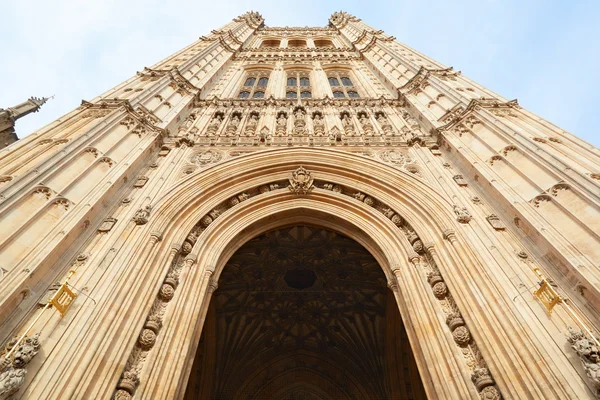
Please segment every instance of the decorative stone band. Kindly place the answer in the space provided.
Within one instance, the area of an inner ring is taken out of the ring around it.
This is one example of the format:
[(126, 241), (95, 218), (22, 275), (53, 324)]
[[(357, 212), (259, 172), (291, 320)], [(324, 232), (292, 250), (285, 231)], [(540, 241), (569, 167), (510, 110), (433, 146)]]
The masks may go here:
[[(465, 359), (466, 365), (471, 372), (471, 379), (481, 398), (488, 400), (498, 400), (502, 397), (472, 336), (433, 258), (434, 250), (433, 244), (424, 244), (410, 225), (397, 213), (386, 204), (369, 195), (345, 186), (315, 179), (309, 171), (301, 167), (291, 174), (291, 178), (275, 181), (271, 183), (248, 189), (222, 202), (201, 218), (188, 235), (180, 251), (173, 249), (174, 254), (178, 252), (160, 289), (154, 304), (117, 386), (114, 399), (125, 400), (131, 398), (139, 384), (139, 377), (145, 360), (154, 343), (162, 325), (168, 302), (173, 298), (178, 285), (180, 272), (185, 267), (191, 267), (196, 258), (189, 253), (204, 230), (227, 210), (252, 197), (272, 191), (299, 193), (294, 189), (297, 181), (302, 174), (302, 187), (311, 188), (300, 194), (311, 195), (313, 187), (326, 190), (355, 199), (380, 212), (396, 225), (407, 238), (415, 251), (408, 259), (415, 267), (423, 272), (441, 309), (446, 316), (446, 324)], [(395, 277), (389, 283), (391, 290), (398, 290), (398, 276), (401, 266), (395, 266), (393, 270)], [(212, 270), (208, 270), (209, 293), (216, 291), (217, 283), (212, 277)], [(454, 231), (446, 230), (443, 237), (452, 241), (456, 240)]]
[[(473, 111), (483, 108), (487, 109), (496, 114), (496, 112), (501, 110), (508, 114), (511, 110), (520, 109), (517, 99), (506, 102), (502, 102), (494, 98), (481, 98), (479, 99), (472, 99), (469, 103), (466, 108), (459, 104), (451, 109), (438, 120), (445, 125), (443, 125), (438, 128), (438, 132), (448, 131), (459, 126)], [(471, 119), (471, 121), (465, 121), (472, 127), (480, 122), (475, 119)]]
[(123, 373), (118, 383), (114, 398), (120, 400), (131, 399), (140, 382), (139, 376), (146, 358), (149, 352), (155, 344), (162, 326), (163, 319), (169, 302), (173, 299), (176, 290), (179, 284), (179, 278), (183, 268), (190, 268), (194, 263), (196, 259), (195, 255), (189, 255), (184, 258), (176, 253), (180, 253), (179, 247), (171, 248), (171, 258), (173, 261), (162, 284), (133, 350), (128, 360)]
[(128, 99), (103, 99), (97, 103), (93, 103), (83, 100), (79, 108), (87, 113), (94, 112), (93, 116), (96, 118), (105, 117), (113, 111), (123, 108), (127, 113), (127, 115), (120, 124), (125, 126), (129, 129), (133, 128), (131, 132), (141, 134), (147, 131), (154, 132), (162, 137), (168, 136), (168, 131), (156, 125), (162, 121), (150, 111), (141, 105), (134, 109)]

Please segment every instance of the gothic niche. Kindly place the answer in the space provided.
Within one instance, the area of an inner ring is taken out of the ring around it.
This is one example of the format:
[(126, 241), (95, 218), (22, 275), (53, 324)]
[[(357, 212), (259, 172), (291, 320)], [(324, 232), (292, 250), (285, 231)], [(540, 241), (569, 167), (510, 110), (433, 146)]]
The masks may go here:
[(238, 128), (239, 127), (242, 115), (240, 111), (234, 111), (231, 115), (230, 119), (225, 131), (225, 136), (230, 137), (230, 136), (234, 136), (237, 134)]
[(374, 134), (374, 128), (369, 119), (369, 117), (366, 112), (367, 111), (359, 111), (358, 114), (359, 122), (365, 135), (370, 136)]
[(279, 136), (286, 136), (287, 128), (287, 114), (285, 111), (281, 111), (277, 113), (276, 126), (276, 135)]
[(356, 135), (354, 125), (352, 121), (352, 117), (348, 111), (342, 111), (340, 115), (344, 131), (344, 133), (348, 136), (352, 136)]
[(383, 271), (371, 254), (355, 241), (333, 231), (303, 225), (282, 228), (265, 233), (247, 242), (231, 257), (224, 269), (210, 305), (184, 399), (306, 399), (426, 399), (423, 387), (393, 293), (387, 287)]
[(321, 112), (317, 111), (316, 111), (312, 113), (312, 118), (313, 132), (314, 136), (323, 136), (325, 131), (325, 127), (323, 117)]
[(306, 112), (303, 106), (296, 106), (294, 109), (294, 122), (293, 135), (297, 136), (301, 136), (306, 134)]
[(224, 113), (220, 111), (217, 111), (211, 121), (208, 125), (206, 131), (206, 135), (209, 136), (215, 136), (224, 118)]
[(246, 125), (244, 129), (244, 135), (247, 136), (253, 136), (255, 135), (258, 124), (259, 118), (259, 114), (257, 111), (253, 111), (249, 113), (248, 119)]

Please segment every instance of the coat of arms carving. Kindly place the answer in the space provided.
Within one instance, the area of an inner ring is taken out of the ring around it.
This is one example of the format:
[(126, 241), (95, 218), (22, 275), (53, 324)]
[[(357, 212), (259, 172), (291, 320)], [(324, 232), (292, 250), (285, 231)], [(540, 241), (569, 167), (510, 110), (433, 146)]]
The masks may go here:
[(314, 188), (314, 179), (311, 175), (311, 173), (301, 166), (293, 172), (291, 178), (289, 178), (289, 182), (288, 189), (292, 192), (296, 194), (307, 194), (311, 192)]

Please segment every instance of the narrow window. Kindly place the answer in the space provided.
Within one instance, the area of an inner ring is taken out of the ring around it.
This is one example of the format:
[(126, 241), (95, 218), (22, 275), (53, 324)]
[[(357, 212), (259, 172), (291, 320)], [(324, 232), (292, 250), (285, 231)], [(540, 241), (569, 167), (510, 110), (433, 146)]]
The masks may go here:
[(342, 98), (344, 97), (344, 93), (340, 91), (334, 91), (333, 94), (334, 98)]
[(297, 81), (295, 77), (291, 77), (287, 79), (287, 86), (296, 86), (297, 82)]
[(311, 92), (307, 91), (302, 91), (301, 94), (301, 98), (311, 98), (312, 96), (311, 97)]
[(333, 77), (329, 77), (328, 79), (330, 86), (339, 86), (339, 82), (337, 78)]
[(256, 80), (255, 78), (251, 77), (247, 79), (244, 85), (245, 86), (253, 86)]
[(308, 86), (310, 85), (309, 78), (305, 77), (301, 77), (300, 80), (300, 86)]
[(261, 77), (258, 81), (257, 87), (266, 87), (268, 82), (268, 78), (264, 77)]
[(351, 81), (348, 77), (342, 77), (341, 79), (344, 86), (353, 86), (352, 82)]
[(264, 92), (260, 91), (258, 91), (253, 94), (253, 98), (264, 98)]
[(286, 98), (297, 98), (297, 93), (295, 92), (290, 91), (286, 92)]
[(348, 97), (353, 98), (358, 98), (359, 96), (357, 92), (355, 91), (348, 91), (348, 93), (347, 91)]
[(238, 97), (241, 98), (248, 98), (250, 94), (250, 93), (246, 91), (241, 91), (243, 92), (240, 92)]

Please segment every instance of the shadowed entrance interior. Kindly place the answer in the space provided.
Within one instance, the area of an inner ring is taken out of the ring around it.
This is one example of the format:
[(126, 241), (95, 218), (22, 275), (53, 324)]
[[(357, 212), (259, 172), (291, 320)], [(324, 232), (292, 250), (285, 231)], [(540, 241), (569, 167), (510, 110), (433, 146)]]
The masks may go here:
[(357, 242), (336, 232), (310, 226), (292, 226), (267, 232), (247, 242), (229, 260), (219, 280), (219, 286), (210, 305), (187, 388), (186, 399), (267, 399), (303, 400), (324, 399), (426, 399), (425, 394), (393, 293), (387, 288), (385, 276), (373, 256)]

